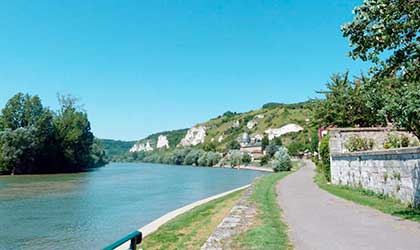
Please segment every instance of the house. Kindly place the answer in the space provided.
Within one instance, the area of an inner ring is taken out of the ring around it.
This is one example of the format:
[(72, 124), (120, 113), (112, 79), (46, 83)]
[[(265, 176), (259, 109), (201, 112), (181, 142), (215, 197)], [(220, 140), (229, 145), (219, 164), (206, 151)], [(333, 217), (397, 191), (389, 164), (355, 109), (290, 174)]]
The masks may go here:
[(253, 144), (241, 145), (240, 151), (243, 152), (249, 153), (250, 154), (253, 161), (261, 159), (264, 155), (264, 152), (263, 152), (261, 143), (255, 143)]

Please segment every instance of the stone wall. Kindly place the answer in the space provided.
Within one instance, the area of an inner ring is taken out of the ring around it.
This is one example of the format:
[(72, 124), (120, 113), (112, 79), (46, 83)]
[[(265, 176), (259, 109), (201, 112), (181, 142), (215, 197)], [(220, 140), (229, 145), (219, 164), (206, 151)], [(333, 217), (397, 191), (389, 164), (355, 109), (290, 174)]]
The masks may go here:
[(372, 139), (374, 142), (373, 150), (384, 150), (383, 146), (386, 139), (390, 134), (403, 135), (407, 136), (413, 141), (418, 139), (412, 134), (402, 130), (398, 130), (387, 128), (329, 128), (330, 140), (330, 148), (331, 153), (347, 153), (348, 151), (345, 146), (347, 142), (351, 137), (358, 136), (367, 139)]
[(331, 155), (331, 182), (336, 185), (347, 185), (367, 189), (380, 194), (384, 194), (398, 199), (407, 204), (420, 205), (420, 147), (408, 148), (387, 150), (344, 153), (339, 153), (333, 152)]

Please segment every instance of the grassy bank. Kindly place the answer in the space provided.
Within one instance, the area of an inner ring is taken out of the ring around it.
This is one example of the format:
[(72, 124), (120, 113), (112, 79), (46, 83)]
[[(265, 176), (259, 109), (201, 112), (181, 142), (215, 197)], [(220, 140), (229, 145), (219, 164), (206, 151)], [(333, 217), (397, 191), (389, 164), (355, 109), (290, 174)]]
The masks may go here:
[(415, 221), (420, 222), (420, 210), (408, 207), (397, 200), (393, 199), (389, 197), (377, 194), (370, 191), (358, 188), (349, 187), (345, 186), (337, 186), (328, 184), (324, 177), (320, 174), (316, 174), (315, 181), (319, 187), (329, 192), (334, 195), (352, 201), (356, 203), (376, 209), (388, 214), (406, 219)]
[(287, 226), (282, 222), (281, 215), (281, 211), (277, 204), (275, 187), (279, 180), (280, 180), (291, 172), (281, 172), (279, 173), (267, 175), (262, 178), (256, 183), (255, 190), (251, 198), (253, 202), (255, 202), (258, 212), (257, 220), (252, 228), (244, 233), (236, 237), (234, 247), (235, 249), (240, 250), (244, 249), (251, 250), (273, 250), (292, 249), (287, 234)]
[(200, 206), (188, 212), (177, 217), (173, 220), (161, 227), (159, 230), (145, 238), (144, 242), (141, 245), (144, 250), (193, 250), (200, 249), (217, 226), (229, 212), (239, 199), (243, 191), (239, 191)]
[[(200, 206), (178, 217), (161, 227), (159, 230), (145, 238), (141, 246), (146, 250), (198, 250), (203, 245), (219, 224), (237, 202), (244, 191), (239, 191)], [(277, 204), (275, 187), (279, 180), (283, 178), (291, 172), (281, 172), (279, 173), (269, 174), (260, 178), (255, 185), (254, 191), (251, 197), (251, 201), (255, 203), (258, 214), (253, 226), (247, 231), (238, 236), (234, 240), (234, 249), (241, 250), (276, 250), (291, 249), (287, 234), (287, 226), (281, 221), (281, 211)]]

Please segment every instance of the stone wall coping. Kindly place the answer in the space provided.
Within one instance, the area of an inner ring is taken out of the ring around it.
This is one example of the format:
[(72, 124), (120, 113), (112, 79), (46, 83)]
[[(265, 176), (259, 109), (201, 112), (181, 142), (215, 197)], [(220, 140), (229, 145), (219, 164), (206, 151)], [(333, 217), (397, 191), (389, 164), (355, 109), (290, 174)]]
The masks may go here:
[(403, 132), (407, 132), (406, 130), (393, 128), (383, 127), (364, 127), (362, 128), (328, 128), (329, 131), (334, 132), (375, 132), (388, 131)]
[(331, 157), (337, 158), (348, 157), (371, 156), (391, 155), (412, 154), (420, 154), (420, 147), (409, 147), (405, 148), (401, 148), (384, 150), (364, 151), (355, 152), (341, 153), (335, 153), (331, 154)]

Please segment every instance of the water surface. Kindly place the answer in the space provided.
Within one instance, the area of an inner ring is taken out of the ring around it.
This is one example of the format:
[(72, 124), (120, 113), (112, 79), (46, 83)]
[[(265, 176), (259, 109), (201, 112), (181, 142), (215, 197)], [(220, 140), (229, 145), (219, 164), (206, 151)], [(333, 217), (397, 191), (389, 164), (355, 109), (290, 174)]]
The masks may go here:
[(166, 213), (200, 199), (248, 184), (257, 176), (262, 175), (261, 172), (213, 168), (185, 167), (154, 164), (140, 164), (114, 163), (91, 172), (74, 174), (43, 175), (29, 176), (0, 176), (0, 250), (19, 249), (84, 249), (98, 249), (143, 226)]

